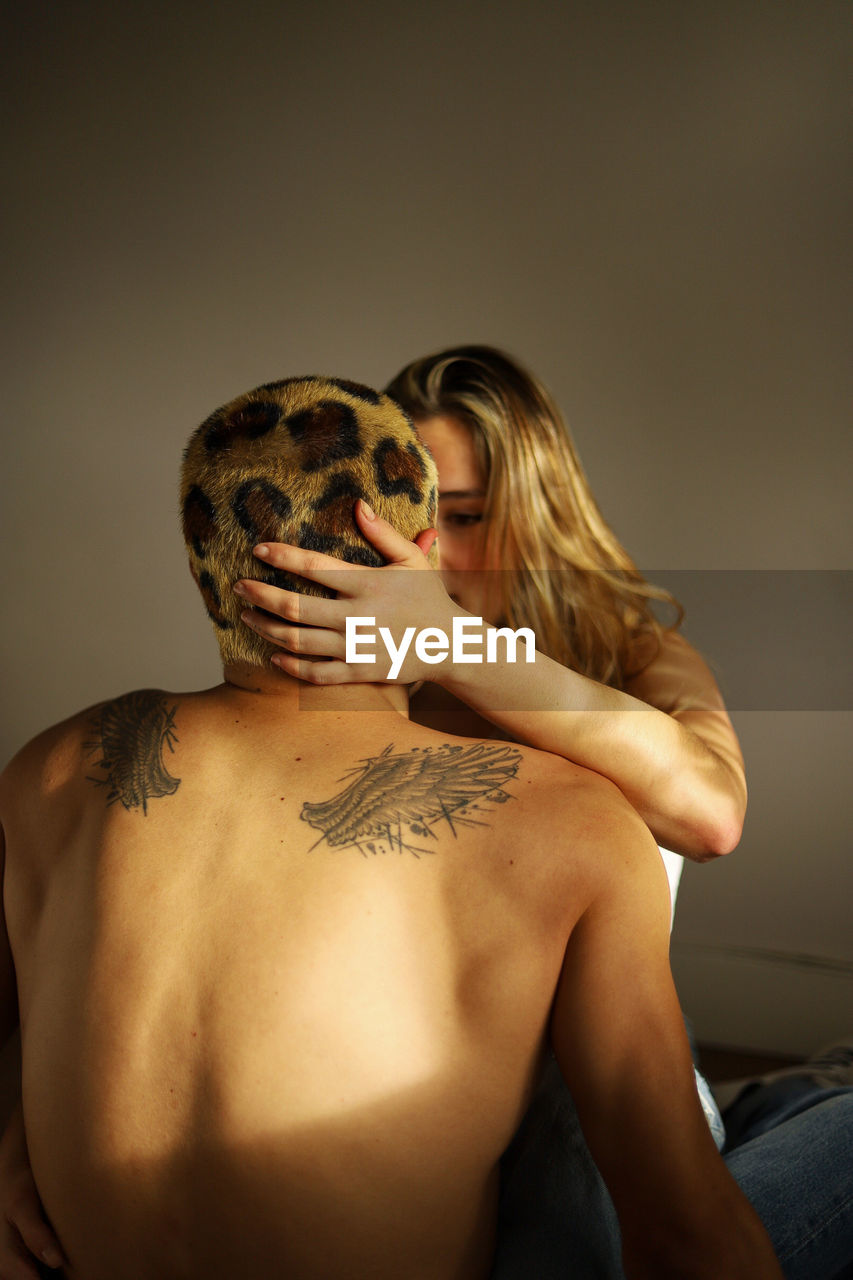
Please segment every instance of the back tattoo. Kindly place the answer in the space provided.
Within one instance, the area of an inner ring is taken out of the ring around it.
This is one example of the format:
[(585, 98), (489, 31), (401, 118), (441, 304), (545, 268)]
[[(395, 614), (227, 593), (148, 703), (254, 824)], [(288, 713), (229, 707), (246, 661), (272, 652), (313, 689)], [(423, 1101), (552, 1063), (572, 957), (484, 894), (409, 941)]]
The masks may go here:
[(139, 690), (119, 697), (99, 707), (93, 716), (90, 727), (94, 738), (84, 744), (91, 753), (102, 752), (93, 767), (102, 771), (102, 777), (86, 777), (97, 785), (109, 787), (107, 805), (120, 801), (125, 809), (141, 808), (146, 816), (149, 799), (174, 795), (181, 780), (170, 775), (163, 762), (164, 745), (172, 752), (177, 738), (174, 721), (177, 704), (168, 710), (166, 695), (159, 690)]
[(443, 822), (455, 837), (458, 827), (483, 826), (492, 806), (513, 798), (504, 785), (516, 776), (522, 758), (518, 749), (502, 744), (481, 743), (470, 746), (445, 744), (437, 748), (416, 748), (394, 755), (392, 743), (378, 756), (368, 758), (344, 777), (355, 775), (347, 787), (327, 802), (305, 803), (300, 817), (323, 834), (311, 848), (324, 842), (332, 848), (354, 847), (364, 855), (406, 850), (416, 857), (436, 850), (415, 840), (437, 839), (434, 828)]

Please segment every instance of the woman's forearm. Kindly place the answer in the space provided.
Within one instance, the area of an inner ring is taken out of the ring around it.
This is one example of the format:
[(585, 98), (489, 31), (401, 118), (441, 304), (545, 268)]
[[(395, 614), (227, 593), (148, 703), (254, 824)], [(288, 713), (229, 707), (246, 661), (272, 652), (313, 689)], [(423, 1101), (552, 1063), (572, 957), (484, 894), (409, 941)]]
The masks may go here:
[[(520, 649), (516, 663), (455, 664), (435, 673), (438, 683), (503, 730), (506, 735), (571, 760), (604, 775), (617, 784), (645, 820), (659, 844), (700, 862), (731, 851), (739, 840), (745, 808), (746, 792), (735, 739), (733, 751), (717, 751), (712, 731), (705, 737), (666, 712), (636, 697), (599, 684), (538, 653), (534, 663), (527, 664)], [(698, 727), (703, 730), (708, 714)]]
[[(498, 638), (495, 662), (426, 660), (410, 642), (393, 678), (406, 685), (424, 679), (453, 695), (510, 736), (593, 769), (615, 782), (641, 815), (661, 845), (699, 861), (729, 852), (739, 840), (747, 800), (740, 749), (713, 675), (696, 650), (679, 635), (668, 632), (659, 638), (647, 636), (644, 651), (635, 653), (635, 670), (623, 693), (581, 675), (540, 654), (528, 665), (520, 642), (515, 662), (507, 662), (504, 641)], [(369, 540), (390, 563), (383, 569), (342, 570), (339, 560), (285, 545), (262, 544), (255, 553), (273, 567), (321, 583), (338, 593), (334, 600), (302, 596), (252, 579), (243, 580), (234, 587), (254, 609), (242, 615), (245, 622), (282, 649), (273, 660), (290, 675), (311, 682), (338, 683), (381, 679), (374, 658), (351, 656), (344, 640), (349, 617), (367, 620), (401, 644), (425, 625), (448, 638), (458, 619), (483, 627), (452, 600), (418, 548), (377, 518)], [(324, 666), (310, 660), (321, 657), (329, 660)]]

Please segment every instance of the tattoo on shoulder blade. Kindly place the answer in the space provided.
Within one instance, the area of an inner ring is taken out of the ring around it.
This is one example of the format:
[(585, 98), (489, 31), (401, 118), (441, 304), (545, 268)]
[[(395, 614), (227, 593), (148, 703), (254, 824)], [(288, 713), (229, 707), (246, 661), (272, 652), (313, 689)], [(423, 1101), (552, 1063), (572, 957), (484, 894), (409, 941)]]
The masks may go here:
[(380, 755), (363, 760), (341, 780), (352, 777), (348, 785), (328, 802), (304, 803), (300, 817), (323, 834), (311, 848), (324, 842), (332, 848), (355, 847), (364, 855), (406, 850), (416, 857), (436, 851), (417, 840), (437, 839), (434, 828), (443, 822), (456, 837), (458, 827), (483, 826), (494, 804), (503, 803), (512, 798), (504, 786), (516, 776), (522, 755), (514, 747), (490, 742), (467, 746), (446, 744), (437, 748), (414, 749), (395, 754), (391, 743)]
[(149, 799), (173, 795), (180, 785), (180, 779), (170, 776), (162, 759), (164, 745), (172, 752), (177, 738), (174, 725), (177, 704), (168, 710), (166, 695), (157, 690), (140, 690), (119, 697), (98, 708), (91, 721), (92, 739), (84, 745), (93, 754), (100, 751), (100, 757), (93, 766), (103, 772), (103, 777), (86, 777), (97, 785), (109, 787), (107, 805), (120, 801), (126, 810), (140, 807), (146, 816)]

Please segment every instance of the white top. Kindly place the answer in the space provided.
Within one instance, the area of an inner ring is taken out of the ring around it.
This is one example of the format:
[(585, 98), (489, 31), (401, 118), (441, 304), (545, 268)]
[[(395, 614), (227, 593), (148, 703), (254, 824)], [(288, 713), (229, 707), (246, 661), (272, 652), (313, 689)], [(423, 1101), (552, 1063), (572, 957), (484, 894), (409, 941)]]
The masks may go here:
[(684, 860), (682, 856), (659, 846), (669, 882), (671, 899), (671, 928), (674, 915), (678, 888), (684, 865)]

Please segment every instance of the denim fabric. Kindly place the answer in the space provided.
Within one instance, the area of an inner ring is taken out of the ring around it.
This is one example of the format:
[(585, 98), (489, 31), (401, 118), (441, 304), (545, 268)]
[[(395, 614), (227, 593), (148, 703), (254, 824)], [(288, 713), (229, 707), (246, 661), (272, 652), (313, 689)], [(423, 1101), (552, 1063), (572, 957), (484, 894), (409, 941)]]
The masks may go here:
[(613, 1204), (584, 1140), (574, 1104), (554, 1058), (548, 1060), (539, 1088), (502, 1163), (497, 1249), (491, 1280), (624, 1280), (618, 1222)]
[(794, 1077), (748, 1088), (723, 1114), (730, 1139), (723, 1158), (761, 1217), (771, 1237), (787, 1280), (853, 1280), (853, 1088), (826, 1089), (803, 1078)]
[[(853, 1089), (825, 1090), (795, 1079), (783, 1090), (767, 1085), (754, 1092), (749, 1114), (737, 1119), (739, 1144), (723, 1158), (766, 1226), (788, 1280), (853, 1280)], [(624, 1280), (618, 1224), (612, 1202), (585, 1143), (572, 1099), (553, 1058), (521, 1127), (504, 1159), (497, 1251), (491, 1280)]]

